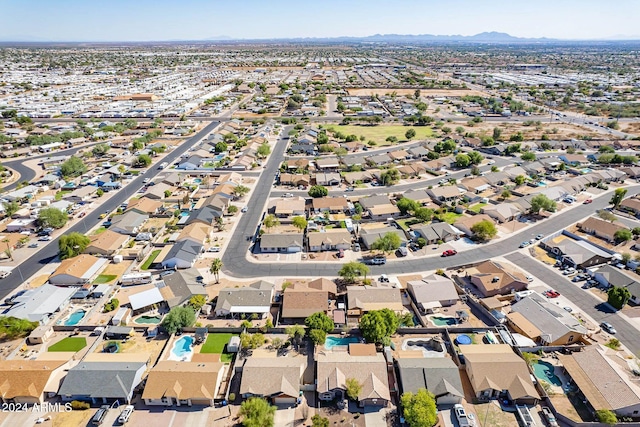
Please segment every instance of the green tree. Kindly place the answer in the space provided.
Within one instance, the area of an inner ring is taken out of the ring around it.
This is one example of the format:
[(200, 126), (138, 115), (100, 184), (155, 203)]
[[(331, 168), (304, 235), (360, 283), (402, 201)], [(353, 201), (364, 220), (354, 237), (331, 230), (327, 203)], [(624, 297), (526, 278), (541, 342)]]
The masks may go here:
[(275, 215), (271, 214), (269, 214), (264, 218), (263, 222), (263, 226), (268, 230), (280, 224), (280, 222)]
[(99, 144), (95, 145), (92, 149), (92, 152), (93, 156), (98, 157), (104, 156), (108, 150), (109, 152), (110, 146), (107, 144), (101, 143), (103, 144)]
[(334, 328), (334, 321), (323, 312), (316, 312), (305, 319), (305, 325), (312, 330), (316, 329), (324, 331), (326, 333), (330, 333)]
[(395, 333), (399, 325), (399, 320), (394, 312), (386, 308), (381, 310), (372, 310), (362, 316), (359, 325), (360, 331), (367, 342), (372, 343), (382, 343), (392, 335)]
[(227, 144), (223, 141), (220, 141), (216, 143), (214, 149), (216, 153), (219, 153), (226, 152), (228, 148)]
[(434, 213), (432, 209), (423, 207), (420, 207), (414, 211), (414, 214), (415, 218), (422, 222), (426, 222), (430, 221), (433, 217)]
[(144, 168), (142, 167), (147, 167), (152, 164), (152, 160), (150, 156), (146, 154), (142, 154), (137, 157), (134, 162), (134, 166)]
[(27, 320), (9, 316), (0, 316), (0, 339), (4, 340), (11, 340), (28, 336), (39, 324), (37, 321), (31, 322)]
[(413, 212), (420, 207), (419, 203), (413, 200), (409, 199), (405, 197), (403, 197), (397, 201), (396, 205), (400, 212), (404, 215), (408, 213)]
[(598, 151), (600, 153), (615, 153), (615, 148), (612, 146), (608, 145), (604, 145), (600, 147)]
[(523, 185), (526, 180), (526, 177), (522, 175), (519, 175), (514, 178), (515, 185), (519, 186)]
[(110, 312), (115, 310), (119, 307), (120, 303), (118, 299), (114, 298), (110, 300), (104, 305), (103, 312)]
[(617, 221), (617, 217), (612, 213), (604, 209), (597, 212), (597, 216), (601, 219), (605, 221), (613, 222)]
[(271, 149), (268, 143), (264, 143), (260, 145), (256, 151), (256, 153), (259, 157), (263, 158), (267, 157), (270, 153)]
[(239, 199), (241, 198), (249, 192), (249, 188), (245, 186), (241, 185), (237, 185), (232, 191), (232, 193), (235, 199)]
[(501, 196), (502, 199), (505, 200), (511, 197), (511, 193), (510, 190), (506, 189), (502, 191)]
[(179, 330), (186, 327), (191, 327), (196, 321), (195, 312), (192, 307), (186, 306), (176, 306), (170, 310), (170, 311), (164, 318), (161, 324), (166, 331), (171, 335), (176, 333)]
[(227, 212), (232, 215), (238, 212), (238, 207), (234, 205), (230, 205), (229, 207), (228, 205)]
[(618, 420), (614, 412), (606, 409), (596, 410), (596, 417), (600, 423), (604, 423), (612, 426), (617, 424)]
[(218, 258), (214, 258), (211, 262), (209, 271), (212, 275), (213, 273), (216, 283), (219, 283), (219, 273), (223, 265), (222, 260)]
[(97, 198), (98, 197), (102, 197), (104, 194), (104, 190), (100, 188), (99, 187), (96, 191)]
[(495, 141), (499, 140), (502, 134), (502, 130), (499, 128), (495, 127), (493, 130), (493, 132), (492, 136)]
[(488, 220), (482, 220), (475, 224), (471, 227), (471, 231), (474, 233), (474, 237), (480, 241), (484, 241), (489, 240), (496, 236), (497, 232), (497, 228), (493, 222)]
[(556, 208), (556, 202), (550, 199), (543, 194), (538, 194), (532, 198), (530, 202), (531, 206), (530, 210), (532, 214), (538, 214), (542, 210), (549, 212), (555, 212)]
[(64, 162), (60, 167), (60, 172), (63, 178), (72, 178), (77, 177), (81, 175), (87, 171), (87, 168), (83, 161), (78, 157), (72, 156)]
[(387, 232), (382, 236), (375, 241), (373, 243), (371, 247), (374, 250), (378, 250), (383, 252), (387, 254), (396, 251), (400, 247), (402, 243), (401, 239), (399, 235), (393, 232)]
[(293, 226), (297, 228), (301, 231), (305, 230), (307, 226), (307, 220), (302, 216), (296, 216), (292, 218), (292, 222)]
[(521, 159), (524, 161), (535, 161), (537, 157), (536, 157), (535, 153), (531, 152), (526, 152), (521, 155)]
[(398, 142), (398, 138), (394, 136), (388, 136), (385, 140), (386, 142), (390, 142), (390, 143), (394, 144)]
[(400, 173), (397, 169), (393, 168), (391, 168), (382, 172), (380, 176), (381, 182), (383, 185), (388, 186), (395, 185), (393, 184), (397, 183), (400, 177)]
[(358, 379), (352, 378), (348, 378), (345, 380), (346, 390), (346, 395), (350, 400), (357, 401), (363, 387), (363, 385), (356, 380)]
[(471, 163), (471, 161), (468, 155), (466, 154), (458, 154), (455, 158), (455, 162), (456, 166), (460, 168), (464, 168), (468, 167)]
[(67, 213), (60, 210), (56, 208), (51, 207), (49, 208), (44, 208), (39, 211), (38, 218), (38, 225), (42, 227), (52, 227), (58, 229), (63, 227), (67, 223), (68, 217)]
[(364, 264), (360, 262), (354, 261), (346, 262), (339, 271), (338, 274), (341, 277), (348, 283), (354, 283), (356, 278), (363, 275), (366, 279), (366, 276), (369, 272), (369, 267)]
[(5, 216), (10, 217), (14, 215), (20, 209), (20, 205), (16, 202), (15, 201), (11, 201), (9, 202), (5, 202), (2, 204), (5, 215)]
[(631, 231), (627, 229), (618, 229), (614, 234), (614, 238), (617, 243), (626, 242), (632, 239), (633, 235)]
[(416, 132), (412, 127), (405, 132), (405, 138), (408, 140), (410, 140), (416, 136)]
[(423, 388), (420, 388), (417, 393), (407, 392), (401, 395), (401, 400), (404, 417), (410, 427), (431, 427), (435, 425), (438, 420), (435, 396), (430, 392)]
[(300, 343), (305, 334), (305, 329), (303, 326), (299, 325), (292, 325), (294, 326), (286, 327), (285, 331), (291, 341), (298, 344)]
[(128, 129), (135, 129), (138, 125), (137, 121), (131, 118), (127, 118), (122, 122), (124, 126)]
[(627, 189), (623, 188), (619, 188), (615, 190), (610, 202), (613, 206), (614, 209), (617, 209), (623, 200), (627, 193)]
[(320, 345), (324, 344), (327, 335), (325, 331), (318, 329), (314, 329), (309, 331), (309, 337), (311, 341), (312, 341), (314, 345)]
[(194, 295), (189, 299), (188, 303), (193, 309), (197, 311), (201, 309), (206, 303), (207, 301), (205, 296), (203, 295)]
[(252, 397), (242, 402), (240, 409), (239, 415), (243, 417), (242, 424), (245, 427), (274, 427), (274, 418), (276, 407), (271, 405), (263, 398)]
[(473, 165), (477, 165), (481, 163), (484, 158), (480, 153), (475, 151), (471, 151), (468, 155), (470, 162)]
[(319, 198), (324, 197), (328, 195), (328, 189), (325, 187), (321, 185), (315, 185), (311, 187), (310, 188), (308, 192), (309, 196), (313, 198)]
[(618, 287), (614, 286), (608, 290), (608, 303), (616, 309), (621, 310), (627, 303), (631, 297), (631, 293), (628, 288), (624, 287)]
[(90, 243), (90, 238), (80, 233), (72, 232), (73, 233), (66, 234), (60, 237), (58, 242), (59, 246), (60, 258), (62, 260), (74, 257), (82, 253), (87, 248)]
[(312, 427), (328, 427), (330, 426), (330, 422), (328, 418), (323, 417), (318, 414), (314, 414), (311, 419), (312, 423)]

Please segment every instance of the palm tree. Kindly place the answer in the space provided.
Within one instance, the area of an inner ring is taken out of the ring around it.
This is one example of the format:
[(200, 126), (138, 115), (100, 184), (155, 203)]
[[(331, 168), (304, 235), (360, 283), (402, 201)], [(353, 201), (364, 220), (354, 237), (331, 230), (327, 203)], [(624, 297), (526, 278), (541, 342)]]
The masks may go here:
[(5, 239), (1, 241), (5, 243), (6, 243), (7, 249), (6, 248), (5, 253), (13, 262), (13, 255), (9, 244), (10, 242), (10, 240), (9, 239)]
[(212, 260), (210, 267), (210, 272), (214, 275), (216, 282), (216, 284), (219, 283), (219, 272), (221, 269), (223, 265), (223, 264), (221, 260), (222, 259), (216, 258)]

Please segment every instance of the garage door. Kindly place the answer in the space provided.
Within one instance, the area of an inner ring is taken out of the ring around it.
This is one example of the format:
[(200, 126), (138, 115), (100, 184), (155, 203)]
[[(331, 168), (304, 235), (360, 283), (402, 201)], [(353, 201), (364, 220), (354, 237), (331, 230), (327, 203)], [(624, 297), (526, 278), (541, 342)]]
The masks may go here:
[(191, 403), (195, 406), (212, 406), (213, 404), (214, 403), (210, 400), (206, 399), (192, 399)]
[(276, 404), (294, 404), (298, 401), (297, 400), (296, 398), (288, 397), (278, 397), (273, 399), (273, 403)]

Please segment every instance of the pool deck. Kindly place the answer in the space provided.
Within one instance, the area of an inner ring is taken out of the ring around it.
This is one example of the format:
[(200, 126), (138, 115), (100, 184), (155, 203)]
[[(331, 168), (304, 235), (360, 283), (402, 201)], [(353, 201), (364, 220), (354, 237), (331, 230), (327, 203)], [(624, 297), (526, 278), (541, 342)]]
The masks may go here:
[[(569, 378), (564, 374), (562, 365), (560, 363), (553, 355), (548, 355), (539, 358), (539, 362), (545, 362), (553, 365), (554, 369), (554, 374), (559, 378), (562, 383), (562, 386), (557, 386), (547, 381), (551, 388), (551, 393), (558, 394), (564, 394), (567, 392), (563, 387), (567, 384), (569, 384)], [(536, 376), (537, 380), (542, 380), (541, 379)]]

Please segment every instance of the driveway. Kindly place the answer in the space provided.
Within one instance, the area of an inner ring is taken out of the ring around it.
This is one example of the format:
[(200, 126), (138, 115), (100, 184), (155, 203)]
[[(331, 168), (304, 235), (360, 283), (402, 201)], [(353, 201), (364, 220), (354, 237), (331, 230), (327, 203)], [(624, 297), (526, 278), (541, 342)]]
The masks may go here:
[(387, 427), (386, 417), (389, 410), (388, 408), (380, 408), (372, 406), (368, 406), (370, 407), (365, 407), (364, 411), (365, 421), (366, 427)]
[(295, 408), (287, 408), (285, 409), (279, 409), (275, 412), (274, 421), (274, 426), (290, 427), (294, 427), (295, 413)]

